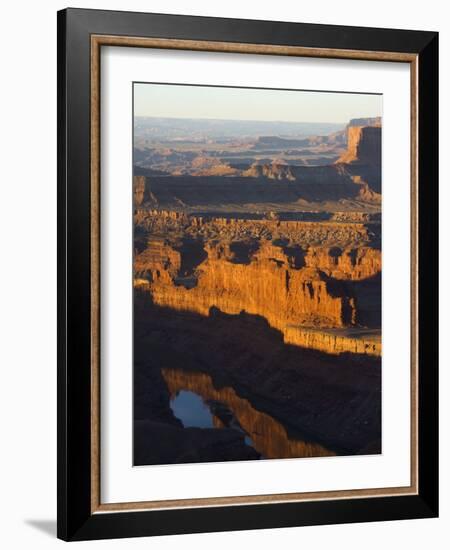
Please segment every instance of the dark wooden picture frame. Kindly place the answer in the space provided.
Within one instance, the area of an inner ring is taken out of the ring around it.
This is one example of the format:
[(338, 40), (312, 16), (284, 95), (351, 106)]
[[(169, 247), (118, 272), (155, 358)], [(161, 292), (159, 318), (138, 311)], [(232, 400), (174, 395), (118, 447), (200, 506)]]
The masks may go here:
[[(336, 26), (77, 9), (67, 9), (58, 13), (58, 537), (67, 540), (77, 540), (281, 527), (433, 517), (438, 515), (438, 292), (437, 288), (438, 230), (438, 34), (431, 32)], [(99, 133), (100, 48), (105, 45), (355, 59), (409, 63), (411, 68), (411, 210), (412, 214), (411, 257), (412, 306), (411, 425), (411, 487), (303, 494), (207, 499), (203, 501), (173, 501), (105, 505), (100, 503), (99, 422), (99, 301), (100, 246), (99, 223), (100, 212)]]

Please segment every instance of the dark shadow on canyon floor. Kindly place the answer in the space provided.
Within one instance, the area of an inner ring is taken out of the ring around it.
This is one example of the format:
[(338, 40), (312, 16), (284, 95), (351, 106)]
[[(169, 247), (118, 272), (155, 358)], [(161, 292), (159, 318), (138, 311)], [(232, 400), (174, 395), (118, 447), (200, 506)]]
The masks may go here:
[[(142, 465), (331, 455), (374, 454), (381, 452), (381, 362), (380, 358), (351, 354), (332, 355), (285, 344), (280, 332), (270, 327), (264, 318), (249, 314), (227, 315), (212, 307), (208, 317), (189, 312), (176, 311), (153, 304), (149, 293), (136, 290), (134, 301), (134, 465)], [(200, 396), (215, 415), (214, 428), (184, 427), (171, 408), (171, 399), (181, 390), (193, 391)]]

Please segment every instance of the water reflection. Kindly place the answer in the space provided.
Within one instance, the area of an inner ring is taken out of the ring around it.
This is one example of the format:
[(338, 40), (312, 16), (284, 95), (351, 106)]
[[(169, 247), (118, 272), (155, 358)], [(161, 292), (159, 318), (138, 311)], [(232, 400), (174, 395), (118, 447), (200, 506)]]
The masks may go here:
[(182, 421), (184, 427), (214, 428), (213, 416), (208, 406), (199, 395), (191, 391), (181, 390), (171, 399), (170, 406), (175, 416)]
[(288, 432), (282, 424), (267, 414), (257, 410), (251, 405), (249, 401), (238, 396), (233, 388), (227, 387), (216, 389), (210, 376), (199, 372), (187, 372), (176, 369), (162, 369), (162, 373), (169, 389), (173, 413), (183, 422), (184, 427), (194, 426), (199, 427), (233, 428), (242, 431), (246, 434), (246, 442), (253, 447), (265, 458), (283, 458), (331, 456), (335, 453), (316, 443), (304, 441)]

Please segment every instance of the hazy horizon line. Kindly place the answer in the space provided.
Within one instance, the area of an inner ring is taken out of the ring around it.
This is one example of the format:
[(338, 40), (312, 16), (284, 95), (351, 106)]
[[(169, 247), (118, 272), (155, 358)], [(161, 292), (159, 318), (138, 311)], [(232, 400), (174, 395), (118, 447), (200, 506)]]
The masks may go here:
[(133, 115), (142, 117), (204, 120), (231, 120), (252, 122), (312, 124), (316, 123), (343, 124), (354, 118), (381, 116), (383, 96), (377, 93), (347, 92), (266, 88), (156, 83), (133, 83)]
[(178, 120), (200, 120), (219, 121), (242, 122), (257, 122), (279, 124), (315, 124), (319, 125), (328, 124), (346, 124), (346, 121), (364, 118), (370, 119), (371, 118), (382, 118), (382, 115), (370, 116), (359, 116), (353, 117), (344, 121), (302, 121), (269, 120), (263, 119), (228, 118), (213, 117), (171, 116), (162, 116), (146, 115), (134, 114), (134, 119), (139, 118), (161, 119)]

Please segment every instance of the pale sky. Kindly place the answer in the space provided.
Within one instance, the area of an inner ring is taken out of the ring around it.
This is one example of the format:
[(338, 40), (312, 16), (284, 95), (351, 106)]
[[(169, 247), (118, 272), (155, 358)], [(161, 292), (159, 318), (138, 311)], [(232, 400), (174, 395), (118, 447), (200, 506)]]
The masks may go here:
[(302, 122), (327, 122), (346, 123), (353, 118), (382, 116), (382, 96), (374, 94), (360, 94), (336, 92), (313, 92), (309, 91), (273, 90), (164, 84), (134, 83), (134, 116), (223, 119)]

